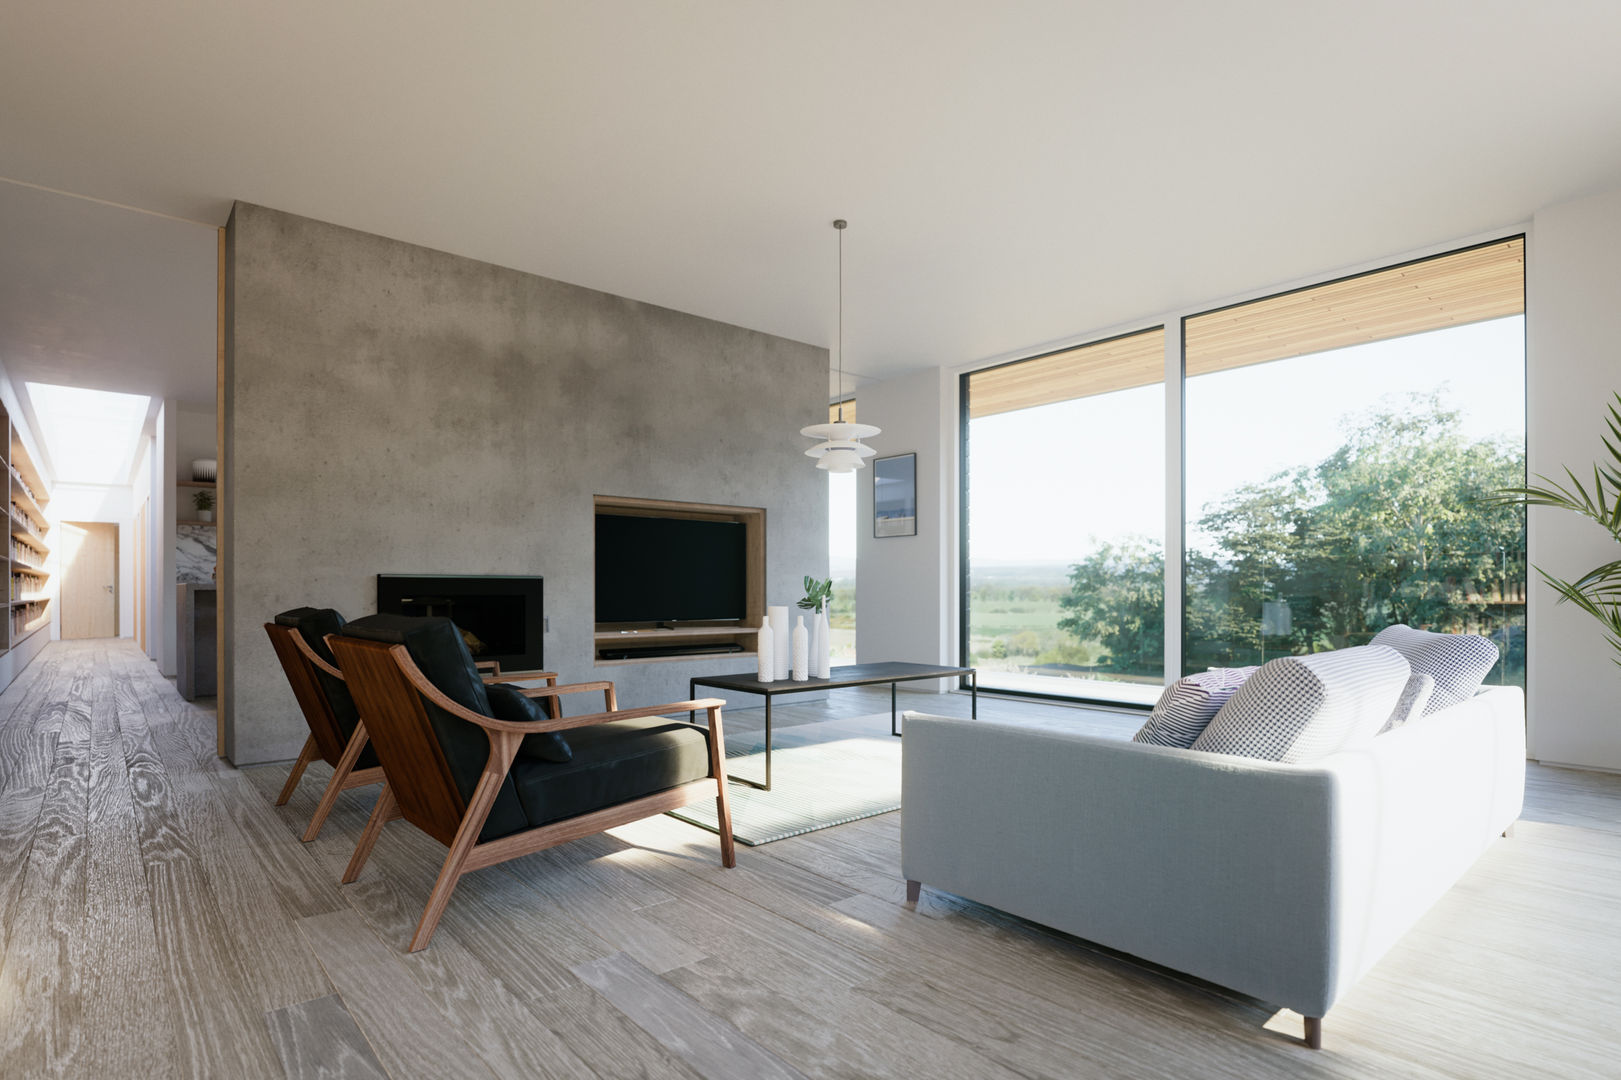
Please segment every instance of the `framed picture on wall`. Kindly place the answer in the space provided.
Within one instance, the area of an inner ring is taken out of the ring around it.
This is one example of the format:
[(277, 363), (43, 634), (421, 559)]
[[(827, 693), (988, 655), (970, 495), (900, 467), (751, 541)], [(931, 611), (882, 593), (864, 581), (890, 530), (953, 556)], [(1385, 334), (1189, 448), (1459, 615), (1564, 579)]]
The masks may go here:
[(873, 534), (875, 538), (917, 536), (916, 499), (916, 453), (909, 453), (873, 459), (874, 494), (874, 511)]

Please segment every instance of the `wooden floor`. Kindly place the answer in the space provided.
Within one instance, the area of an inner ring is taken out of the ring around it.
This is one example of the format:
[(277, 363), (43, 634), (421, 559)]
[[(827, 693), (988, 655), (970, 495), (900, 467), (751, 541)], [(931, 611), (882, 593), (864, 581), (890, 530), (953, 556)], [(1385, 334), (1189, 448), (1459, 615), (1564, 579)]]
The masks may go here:
[[(739, 853), (737, 870), (721, 871), (714, 837), (665, 816), (464, 878), (429, 950), (403, 953), (444, 851), (402, 822), (388, 827), (359, 883), (336, 885), (372, 799), (369, 791), (346, 793), (317, 843), (297, 841), (328, 771), (318, 765), (285, 809), (270, 805), (286, 767), (233, 770), (213, 757), (213, 713), (185, 703), (128, 642), (54, 643), (0, 699), (0, 1076), (165, 1077), (1119, 1077), (1573, 1077), (1621, 1075), (1621, 778), (1533, 767), (1528, 815), (1327, 1018), (1324, 1052), (1300, 1046), (1300, 1018), (1221, 994), (951, 897), (927, 891), (916, 912), (901, 904), (898, 812)], [(887, 709), (887, 692), (841, 691), (828, 702), (778, 708), (783, 723)], [(981, 699), (982, 716), (1050, 707)], [(966, 698), (926, 698), (933, 711), (966, 712)], [(1076, 722), (1119, 727), (1125, 720), (1075, 711)]]

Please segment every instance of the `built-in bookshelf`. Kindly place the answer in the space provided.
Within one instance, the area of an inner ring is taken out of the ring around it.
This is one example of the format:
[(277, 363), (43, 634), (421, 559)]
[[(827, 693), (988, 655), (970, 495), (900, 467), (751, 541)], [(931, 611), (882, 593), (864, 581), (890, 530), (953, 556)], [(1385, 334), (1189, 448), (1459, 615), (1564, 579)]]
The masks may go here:
[(47, 538), (50, 528), (45, 509), (50, 497), (44, 481), (21, 438), (15, 423), (4, 406), (0, 404), (0, 414), (7, 437), (5, 444), (9, 492), (9, 542), (7, 559), (10, 617), (0, 629), (0, 653), (18, 648), (47, 625), (50, 617), (49, 572), (46, 568), (50, 550)]

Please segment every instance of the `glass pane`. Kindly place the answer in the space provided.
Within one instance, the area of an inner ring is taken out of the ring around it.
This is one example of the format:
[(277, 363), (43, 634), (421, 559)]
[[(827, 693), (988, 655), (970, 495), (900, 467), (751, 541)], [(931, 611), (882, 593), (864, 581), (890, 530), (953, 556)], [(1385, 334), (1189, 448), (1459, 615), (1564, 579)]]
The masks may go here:
[[(1364, 644), (1382, 627), (1399, 622), (1437, 631), (1481, 634), (1498, 642), (1501, 658), (1489, 681), (1524, 685), (1526, 557), (1523, 511), (1478, 505), (1480, 495), (1524, 482), (1524, 318), (1518, 314), (1402, 336), (1389, 336), (1375, 299), (1358, 322), (1366, 343), (1247, 364), (1231, 330), (1238, 318), (1223, 312), (1208, 341), (1190, 318), (1186, 344), (1189, 375), (1184, 386), (1186, 543), (1183, 672), (1261, 663), (1270, 658)], [(1461, 287), (1453, 303), (1474, 302), (1476, 312), (1516, 305), (1511, 288), (1524, 279), (1517, 246), (1496, 269), (1496, 294), (1484, 302)], [(1330, 304), (1313, 313), (1310, 294), (1290, 294), (1295, 326), (1350, 324), (1344, 308)], [(1215, 337), (1237, 365), (1212, 370)], [(1364, 281), (1364, 294), (1376, 293), (1378, 281)], [(1445, 321), (1443, 304), (1429, 323)]]
[[(857, 473), (845, 473), (829, 473), (829, 527), (830, 576), (835, 587), (828, 611), (831, 635), (831, 662), (834, 666), (856, 663), (856, 607)], [(850, 406), (847, 405), (846, 418), (850, 417)]]
[(963, 382), (969, 410), (963, 452), (966, 477), (966, 663), (979, 669), (980, 687), (1148, 705), (1158, 698), (1164, 679), (1164, 604), (1163, 593), (1164, 451), (1163, 331), (1074, 350), (1059, 363), (1048, 357), (968, 375)]

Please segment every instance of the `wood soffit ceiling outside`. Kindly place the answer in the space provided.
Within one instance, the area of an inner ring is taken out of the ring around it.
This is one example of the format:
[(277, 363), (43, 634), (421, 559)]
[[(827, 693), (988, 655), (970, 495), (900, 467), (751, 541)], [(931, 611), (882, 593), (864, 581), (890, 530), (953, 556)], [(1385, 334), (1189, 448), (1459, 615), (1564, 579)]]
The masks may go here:
[[(1515, 238), (1238, 305), (1185, 320), (1185, 374), (1190, 377), (1524, 313), (1524, 240)], [(1164, 336), (1161, 327), (973, 373), (969, 380), (969, 416), (979, 417), (1162, 382), (1164, 377)]]

